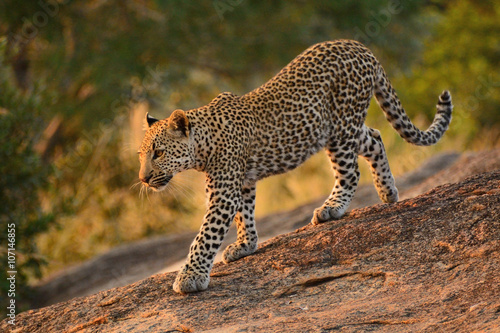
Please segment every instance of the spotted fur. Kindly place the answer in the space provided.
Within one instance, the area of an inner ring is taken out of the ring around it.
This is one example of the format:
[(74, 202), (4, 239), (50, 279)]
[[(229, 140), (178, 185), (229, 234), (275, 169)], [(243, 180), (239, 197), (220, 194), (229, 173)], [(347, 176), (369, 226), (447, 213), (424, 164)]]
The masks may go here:
[(450, 95), (446, 90), (440, 95), (435, 118), (428, 130), (422, 131), (415, 127), (407, 116), (381, 65), (367, 48), (355, 41), (340, 40), (317, 44), (306, 50), (264, 85), (241, 97), (226, 92), (219, 95), (206, 106), (189, 111), (175, 110), (167, 120), (156, 120), (148, 115), (146, 121), (148, 129), (140, 149), (141, 167), (139, 177), (144, 184), (155, 190), (162, 190), (176, 173), (189, 169), (195, 169), (205, 173), (208, 208), (198, 235), (192, 244), (185, 264), (178, 274), (173, 289), (178, 292), (192, 292), (207, 289), (214, 258), (231, 223), (235, 221), (238, 233), (236, 242), (228, 246), (223, 253), (223, 260), (227, 263), (251, 254), (256, 250), (258, 238), (254, 220), (255, 188), (257, 180), (294, 169), (324, 147), (332, 165), (335, 177), (335, 184), (331, 194), (322, 206), (315, 210), (312, 223), (316, 224), (339, 218), (345, 213), (357, 187), (359, 177), (358, 154), (368, 161), (380, 199), (384, 202), (396, 202), (398, 195), (379, 131), (364, 125), (368, 107), (373, 94), (394, 129), (408, 142), (418, 145), (431, 145), (436, 143), (447, 129), (451, 119), (452, 106)]

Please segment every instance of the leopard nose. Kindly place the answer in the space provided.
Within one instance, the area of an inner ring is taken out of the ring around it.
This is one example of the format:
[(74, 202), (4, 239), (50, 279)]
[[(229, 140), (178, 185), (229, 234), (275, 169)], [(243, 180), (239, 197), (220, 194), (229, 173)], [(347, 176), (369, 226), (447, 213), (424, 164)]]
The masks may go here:
[(140, 178), (141, 182), (147, 184), (149, 183), (149, 181), (152, 177), (152, 175), (149, 175), (143, 178)]

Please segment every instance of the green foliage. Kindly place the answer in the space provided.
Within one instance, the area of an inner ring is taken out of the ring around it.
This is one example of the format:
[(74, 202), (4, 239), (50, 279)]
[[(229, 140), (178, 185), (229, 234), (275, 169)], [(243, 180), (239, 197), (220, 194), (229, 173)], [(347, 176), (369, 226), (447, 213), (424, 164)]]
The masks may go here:
[(34, 241), (36, 236), (46, 231), (53, 220), (53, 216), (44, 212), (40, 205), (40, 192), (46, 188), (49, 168), (43, 164), (33, 148), (41, 133), (44, 123), (40, 113), (46, 105), (44, 96), (35, 92), (30, 94), (20, 94), (12, 84), (13, 80), (9, 70), (5, 65), (4, 59), (5, 45), (5, 39), (0, 39), (0, 161), (0, 203), (0, 224), (2, 232), (0, 234), (0, 258), (3, 268), (0, 272), (1, 306), (0, 314), (5, 312), (9, 287), (7, 279), (8, 245), (8, 229), (15, 230), (15, 269), (8, 269), (16, 272), (16, 295), (18, 311), (28, 305), (24, 302), (29, 295), (28, 281), (30, 277), (40, 277), (44, 259), (40, 254)]
[[(279, 1), (261, 2), (216, 0), (199, 2), (187, 1), (146, 1), (142, 2), (115, 0), (97, 2), (93, 1), (60, 1), (56, 6), (54, 1), (26, 1), (20, 7), (17, 0), (6, 0), (3, 5), (5, 9), (0, 31), (10, 36), (13, 51), (25, 42), (32, 54), (30, 61), (33, 77), (49, 78), (46, 89), (59, 92), (60, 102), (50, 110), (50, 114), (63, 114), (83, 128), (92, 129), (106, 115), (114, 117), (113, 102), (129, 94), (129, 80), (133, 77), (146, 77), (149, 68), (159, 65), (170, 72), (163, 82), (173, 89), (178, 87), (185, 92), (191, 88), (182, 77), (194, 69), (205, 70), (216, 78), (217, 92), (229, 88), (237, 93), (243, 93), (258, 86), (304, 49), (315, 42), (340, 38), (363, 38), (366, 43), (380, 46), (388, 50), (387, 57), (407, 58), (409, 53), (400, 51), (400, 47), (415, 49), (415, 45), (405, 40), (407, 33), (416, 31), (418, 6), (415, 2), (406, 2), (385, 24), (382, 13), (388, 11), (388, 1), (320, 1), (312, 3)], [(188, 101), (181, 101), (179, 107), (192, 107), (213, 97), (191, 95)], [(159, 97), (152, 91), (148, 91), (146, 98)], [(39, 22), (41, 17), (46, 17), (46, 22)]]
[[(425, 114), (430, 121), (436, 111), (432, 106), (436, 103), (439, 92), (445, 88), (451, 91), (455, 107), (451, 129), (447, 136), (452, 136), (461, 141), (464, 148), (477, 146), (478, 138), (486, 148), (498, 145), (500, 138), (498, 127), (500, 123), (500, 72), (496, 69), (500, 68), (500, 42), (499, 38), (500, 24), (500, 4), (496, 1), (448, 1), (446, 11), (439, 15), (438, 23), (433, 27), (433, 32), (425, 41), (425, 49), (417, 63), (411, 67), (410, 74), (395, 81), (396, 87), (409, 87), (410, 89), (403, 90), (401, 95), (411, 106), (410, 115)], [(489, 132), (487, 140), (477, 136)]]

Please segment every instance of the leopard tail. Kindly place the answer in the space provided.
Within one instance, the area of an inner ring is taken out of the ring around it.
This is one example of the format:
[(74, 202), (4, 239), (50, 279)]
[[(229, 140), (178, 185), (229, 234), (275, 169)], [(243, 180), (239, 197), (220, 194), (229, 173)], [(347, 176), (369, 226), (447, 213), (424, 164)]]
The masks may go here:
[(383, 68), (379, 64), (379, 71), (375, 89), (375, 96), (378, 103), (384, 113), (386, 118), (403, 139), (410, 143), (421, 146), (428, 146), (437, 143), (449, 126), (452, 116), (452, 111), (453, 107), (450, 93), (446, 90), (441, 93), (437, 106), (437, 112), (431, 124), (427, 130), (423, 131), (417, 128), (411, 121), (407, 115), (402, 105)]

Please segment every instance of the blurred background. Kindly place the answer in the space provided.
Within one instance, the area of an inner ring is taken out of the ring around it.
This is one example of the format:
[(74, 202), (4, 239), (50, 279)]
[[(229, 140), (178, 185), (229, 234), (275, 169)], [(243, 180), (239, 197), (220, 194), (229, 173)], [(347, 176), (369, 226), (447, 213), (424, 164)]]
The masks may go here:
[[(17, 285), (18, 306), (29, 297), (29, 287), (44, 277), (105, 252), (112, 247), (152, 236), (198, 229), (205, 209), (203, 174), (189, 172), (176, 176), (170, 189), (160, 194), (147, 193), (139, 196), (137, 151), (143, 135), (142, 122), (145, 111), (164, 119), (176, 108), (189, 109), (205, 105), (219, 93), (225, 91), (243, 94), (263, 84), (303, 50), (317, 42), (344, 38), (357, 39), (369, 47), (384, 66), (410, 117), (422, 129), (427, 128), (433, 118), (438, 95), (444, 89), (451, 90), (455, 107), (450, 130), (436, 146), (421, 148), (406, 144), (389, 125), (375, 102), (369, 111), (368, 125), (381, 130), (393, 171), (397, 176), (414, 168), (436, 152), (491, 149), (500, 145), (500, 2), (459, 0), (273, 1), (223, 0), (205, 1), (113, 0), (1, 0), (0, 9), (0, 183), (1, 262), (7, 263), (7, 223), (16, 223)], [(285, 210), (328, 194), (333, 184), (329, 163), (321, 152), (292, 173), (264, 180), (258, 185), (257, 216)], [(8, 286), (5, 269), (0, 274), (3, 304)], [(371, 182), (368, 170), (361, 161), (362, 182)]]

